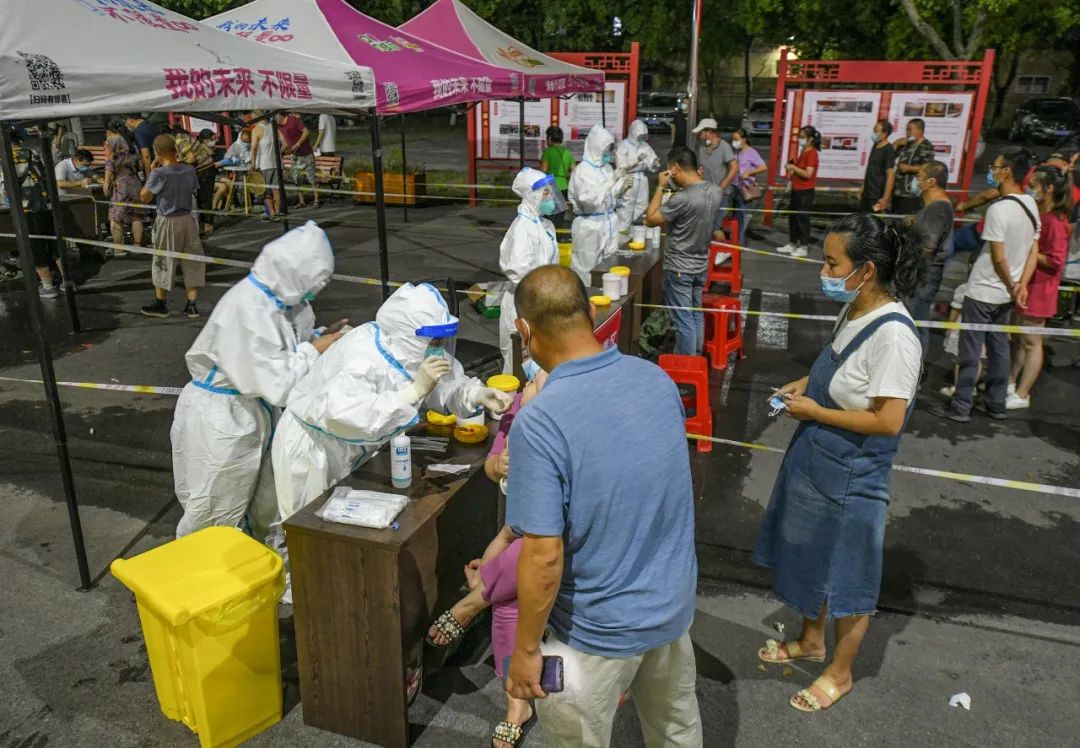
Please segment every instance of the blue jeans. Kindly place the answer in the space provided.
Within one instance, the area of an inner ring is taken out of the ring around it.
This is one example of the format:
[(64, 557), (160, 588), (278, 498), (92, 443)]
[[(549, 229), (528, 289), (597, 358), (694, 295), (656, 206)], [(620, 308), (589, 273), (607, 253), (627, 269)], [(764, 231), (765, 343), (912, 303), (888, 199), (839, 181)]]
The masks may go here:
[(745, 240), (747, 231), (753, 215), (745, 210), (751, 205), (744, 198), (740, 189), (736, 189), (733, 193), (733, 204), (735, 216), (738, 222), (738, 236), (734, 240), (740, 247), (745, 246)]
[[(910, 299), (906, 300), (906, 305), (913, 319), (919, 321), (926, 321), (930, 320), (933, 303), (940, 289), (944, 270), (945, 260), (944, 255), (940, 260), (932, 262), (928, 270), (926, 278)], [(930, 329), (925, 327), (919, 327), (918, 332), (923, 351), (923, 357), (925, 361), (929, 344)]]
[[(662, 282), (665, 305), (670, 306), (701, 308), (706, 271), (698, 273), (682, 273), (664, 269), (662, 275)], [(705, 336), (704, 312), (694, 312), (683, 309), (669, 309), (676, 331), (675, 355), (701, 355)]]

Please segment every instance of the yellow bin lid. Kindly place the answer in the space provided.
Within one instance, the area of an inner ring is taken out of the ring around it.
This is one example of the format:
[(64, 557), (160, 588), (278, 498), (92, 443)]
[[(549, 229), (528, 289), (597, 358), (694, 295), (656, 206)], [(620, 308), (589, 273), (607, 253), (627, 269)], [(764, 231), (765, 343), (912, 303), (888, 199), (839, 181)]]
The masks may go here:
[(631, 272), (630, 268), (626, 266), (614, 266), (609, 269), (609, 272), (618, 275), (622, 275), (629, 276)]
[(443, 414), (433, 410), (428, 410), (426, 416), (427, 421), (431, 424), (437, 426), (445, 426), (454, 425), (457, 420), (457, 416), (454, 414)]
[(265, 545), (256, 541), (236, 528), (215, 526), (198, 531), (128, 559), (116, 559), (110, 566), (112, 574), (136, 595), (137, 601), (165, 619), (173, 626), (178, 626), (225, 603), (242, 599), (275, 581), (282, 574), (283, 564), (281, 557)]
[(594, 295), (589, 298), (590, 302), (592, 302), (595, 306), (600, 307), (608, 306), (612, 303), (610, 298), (605, 295)]
[(511, 374), (498, 374), (489, 377), (486, 383), (487, 386), (507, 393), (516, 393), (521, 385), (520, 380), (515, 376)]

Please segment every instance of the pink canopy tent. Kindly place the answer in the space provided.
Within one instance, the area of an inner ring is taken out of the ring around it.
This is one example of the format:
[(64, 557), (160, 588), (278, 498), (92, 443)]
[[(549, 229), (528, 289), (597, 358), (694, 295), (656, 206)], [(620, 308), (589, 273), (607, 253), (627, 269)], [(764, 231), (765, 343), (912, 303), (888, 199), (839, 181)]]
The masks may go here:
[(525, 83), (518, 73), (480, 58), (463, 55), (363, 14), (341, 0), (257, 0), (207, 19), (203, 23), (233, 34), (272, 46), (324, 59), (365, 65), (375, 71), (377, 112), (382, 115), (406, 113), (478, 100), (515, 98), (523, 95)]
[[(576, 93), (602, 91), (604, 87), (604, 73), (551, 58), (515, 39), (484, 20), (459, 0), (437, 0), (431, 6), (398, 28), (475, 60), (489, 63), (525, 77), (525, 96), (532, 98), (549, 98)], [(375, 76), (381, 80), (378, 68)]]

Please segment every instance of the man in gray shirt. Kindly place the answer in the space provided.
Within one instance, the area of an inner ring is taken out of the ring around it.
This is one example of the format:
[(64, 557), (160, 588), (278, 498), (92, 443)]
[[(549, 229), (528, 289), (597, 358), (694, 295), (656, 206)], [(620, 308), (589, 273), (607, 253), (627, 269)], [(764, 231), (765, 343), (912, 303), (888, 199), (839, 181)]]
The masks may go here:
[[(738, 175), (738, 167), (737, 156), (733, 148), (719, 135), (717, 120), (710, 118), (703, 118), (693, 130), (700, 144), (697, 151), (698, 162), (702, 168), (705, 180), (719, 187), (722, 193), (722, 200), (715, 218), (713, 230), (718, 232), (732, 202), (733, 183)], [(721, 235), (716, 237), (722, 241), (725, 237)]]
[[(688, 147), (677, 147), (667, 155), (668, 170), (660, 173), (658, 186), (647, 209), (646, 224), (650, 226), (666, 226), (668, 235), (663, 264), (663, 288), (665, 305), (683, 308), (669, 310), (676, 328), (675, 354), (701, 355), (705, 330), (704, 313), (687, 311), (687, 307), (700, 308), (708, 265), (709, 249), (715, 219), (722, 201), (721, 188), (698, 175), (698, 159)], [(664, 203), (664, 191), (671, 183), (679, 189)]]

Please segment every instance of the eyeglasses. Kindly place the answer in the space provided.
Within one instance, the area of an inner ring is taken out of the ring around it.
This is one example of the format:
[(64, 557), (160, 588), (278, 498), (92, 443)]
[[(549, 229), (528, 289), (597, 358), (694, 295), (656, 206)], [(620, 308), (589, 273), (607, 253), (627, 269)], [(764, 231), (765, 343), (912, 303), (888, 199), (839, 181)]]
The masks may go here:
[(996, 171), (1008, 168), (1006, 165), (1001, 165), (991, 164), (989, 168), (994, 171)]

